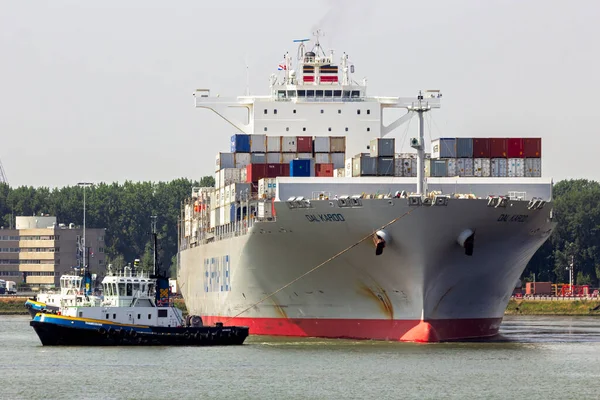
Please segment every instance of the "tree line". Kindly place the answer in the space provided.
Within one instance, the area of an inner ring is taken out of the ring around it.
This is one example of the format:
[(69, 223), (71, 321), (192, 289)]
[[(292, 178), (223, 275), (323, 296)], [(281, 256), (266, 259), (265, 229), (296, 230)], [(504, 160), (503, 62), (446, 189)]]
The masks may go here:
[[(149, 269), (152, 261), (150, 230), (150, 215), (156, 215), (160, 249), (158, 253), (164, 267), (170, 267), (174, 276), (174, 262), (177, 251), (177, 227), (181, 202), (190, 195), (193, 186), (214, 186), (214, 177), (206, 176), (197, 182), (186, 179), (178, 179), (168, 182), (129, 182), (108, 184), (100, 183), (86, 189), (86, 225), (91, 228), (106, 228), (105, 241), (105, 253), (116, 266), (140, 257), (143, 266)], [(524, 280), (550, 281), (559, 283), (568, 282), (568, 266), (573, 258), (576, 274), (576, 283), (597, 286), (600, 273), (600, 185), (597, 181), (581, 180), (565, 180), (553, 185), (553, 216), (558, 224), (550, 239), (539, 249), (528, 265), (523, 275)], [(83, 187), (73, 186), (56, 189), (25, 187), (12, 188), (5, 184), (0, 184), (0, 224), (8, 228), (16, 215), (36, 215), (46, 213), (57, 217), (58, 222), (83, 225)]]

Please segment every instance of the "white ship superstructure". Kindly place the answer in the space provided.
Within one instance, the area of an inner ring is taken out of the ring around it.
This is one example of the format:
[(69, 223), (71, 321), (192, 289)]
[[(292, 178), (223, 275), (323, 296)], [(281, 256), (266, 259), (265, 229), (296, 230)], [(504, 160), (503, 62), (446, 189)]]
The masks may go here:
[[(554, 225), (551, 213), (552, 181), (541, 177), (538, 139), (453, 139), (442, 138), (432, 146), (432, 154), (425, 154), (423, 115), (440, 106), (440, 91), (422, 91), (413, 98), (367, 96), (366, 81), (354, 82), (354, 67), (345, 53), (336, 66), (333, 53), (325, 53), (317, 41), (311, 51), (305, 51), (305, 40), (300, 41), (296, 69), (289, 54), (279, 68), (282, 73), (270, 77), (270, 92), (268, 96), (211, 97), (209, 89), (195, 91), (196, 107), (214, 110), (240, 132), (232, 137), (232, 151), (217, 155), (216, 188), (197, 188), (183, 207), (178, 277), (182, 294), (191, 313), (201, 315), (206, 323), (229, 320), (232, 324), (249, 326), (251, 334), (333, 337), (419, 341), (432, 341), (496, 335), (509, 297), (528, 261), (551, 233)], [(385, 136), (413, 117), (419, 118), (420, 135), (409, 140), (414, 153), (396, 154), (396, 143)], [(404, 108), (408, 113), (386, 126), (382, 123), (385, 108)], [(237, 120), (228, 113), (233, 106), (247, 108), (248, 120)], [(296, 279), (327, 260), (331, 260), (301, 279)]]

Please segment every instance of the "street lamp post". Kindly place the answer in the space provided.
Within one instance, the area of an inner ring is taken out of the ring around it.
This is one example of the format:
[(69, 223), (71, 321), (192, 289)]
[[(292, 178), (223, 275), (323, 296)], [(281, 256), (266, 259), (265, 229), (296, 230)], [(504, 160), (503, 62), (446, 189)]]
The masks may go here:
[(84, 200), (83, 207), (83, 234), (82, 245), (83, 249), (82, 251), (83, 259), (82, 266), (85, 276), (86, 266), (86, 254), (87, 250), (86, 245), (86, 190), (85, 190), (87, 187), (92, 185), (92, 183), (86, 182), (81, 182), (77, 185), (83, 187)]

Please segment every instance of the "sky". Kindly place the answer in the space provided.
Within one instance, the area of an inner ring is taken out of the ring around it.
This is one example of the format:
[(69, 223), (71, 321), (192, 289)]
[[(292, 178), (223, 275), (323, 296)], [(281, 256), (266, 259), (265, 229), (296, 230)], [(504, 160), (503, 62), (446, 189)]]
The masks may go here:
[(557, 180), (572, 178), (600, 179), (598, 154), (600, 150), (600, 57), (597, 41), (600, 36), (600, 1), (489, 0), (368, 1), (314, 0), (287, 2), (279, 0), (231, 1), (67, 1), (63, 0), (43, 1), (0, 0), (0, 158), (11, 186), (59, 187), (83, 182), (166, 181), (182, 177), (197, 179), (214, 173), (215, 153), (228, 150), (232, 127), (210, 111), (195, 108), (192, 94), (195, 88), (211, 87), (211, 93), (229, 97), (245, 94), (247, 64), (251, 94), (268, 94), (268, 80), (286, 51), (295, 54), (293, 39), (308, 37), (319, 27), (326, 35), (320, 40), (324, 48), (348, 53), (356, 68), (355, 78), (368, 77), (368, 95), (413, 97), (419, 89), (440, 89), (443, 93), (442, 109), (433, 111), (426, 138), (463, 136), (498, 137), (542, 137), (542, 175)]

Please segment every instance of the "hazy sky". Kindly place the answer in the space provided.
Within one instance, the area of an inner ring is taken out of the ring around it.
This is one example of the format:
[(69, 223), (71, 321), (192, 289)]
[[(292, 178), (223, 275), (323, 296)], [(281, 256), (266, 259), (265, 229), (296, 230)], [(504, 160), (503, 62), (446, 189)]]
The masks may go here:
[(600, 1), (468, 1), (464, 0), (392, 1), (197, 1), (44, 1), (0, 0), (0, 156), (11, 185), (56, 186), (73, 185), (80, 181), (169, 180), (180, 177), (196, 178), (213, 173), (216, 151), (228, 151), (231, 126), (209, 111), (194, 108), (193, 89), (207, 87), (224, 96), (243, 95), (246, 84), (246, 63), (248, 59), (251, 94), (268, 94), (268, 78), (287, 51), (296, 52), (292, 39), (308, 37), (317, 26), (325, 30), (324, 48), (348, 52), (356, 67), (356, 78), (368, 77), (370, 96), (413, 96), (418, 89), (441, 89), (444, 94), (442, 109), (434, 112), (431, 136), (541, 136), (543, 140), (543, 175), (557, 180), (567, 178), (600, 179), (600, 116), (598, 95), (600, 91)]

